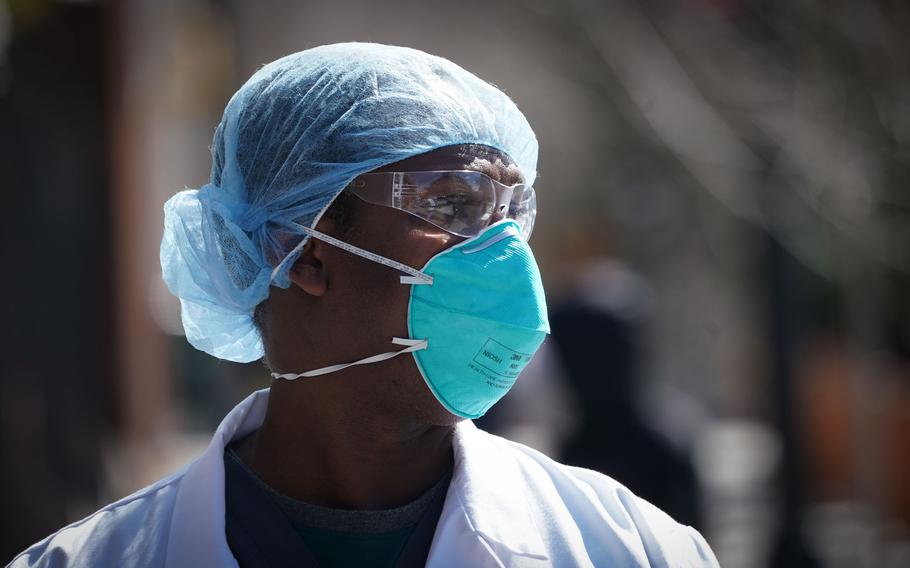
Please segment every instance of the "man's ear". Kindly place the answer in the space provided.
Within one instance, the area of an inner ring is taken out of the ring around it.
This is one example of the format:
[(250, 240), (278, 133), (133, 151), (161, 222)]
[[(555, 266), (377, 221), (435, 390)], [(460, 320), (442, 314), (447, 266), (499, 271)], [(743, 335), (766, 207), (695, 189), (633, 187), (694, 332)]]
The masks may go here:
[(304, 247), (299, 257), (291, 269), (289, 275), (290, 281), (308, 294), (315, 296), (322, 296), (327, 290), (327, 280), (322, 260), (323, 245), (315, 239), (311, 238)]

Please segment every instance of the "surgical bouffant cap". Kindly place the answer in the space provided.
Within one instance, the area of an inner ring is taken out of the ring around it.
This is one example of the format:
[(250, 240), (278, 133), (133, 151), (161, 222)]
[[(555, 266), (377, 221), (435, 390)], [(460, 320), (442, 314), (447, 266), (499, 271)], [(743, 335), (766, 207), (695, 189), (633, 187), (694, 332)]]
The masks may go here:
[(180, 191), (165, 204), (165, 226), (160, 252), (163, 277), (171, 292), (180, 298), (184, 329), (191, 345), (216, 357), (243, 363), (263, 357), (263, 343), (251, 316), (256, 306), (268, 297), (270, 285), (289, 287), (288, 272), (295, 259), (285, 257), (306, 237), (294, 224), (314, 227), (332, 201), (354, 177), (378, 167), (445, 146), (469, 143), (486, 145), (504, 152), (515, 161), (529, 184), (536, 178), (537, 140), (526, 119), (511, 100), (497, 88), (447, 60), (413, 49), (366, 43), (345, 43), (314, 48), (279, 59), (256, 72), (229, 101), (213, 139), (211, 181), (200, 189)]

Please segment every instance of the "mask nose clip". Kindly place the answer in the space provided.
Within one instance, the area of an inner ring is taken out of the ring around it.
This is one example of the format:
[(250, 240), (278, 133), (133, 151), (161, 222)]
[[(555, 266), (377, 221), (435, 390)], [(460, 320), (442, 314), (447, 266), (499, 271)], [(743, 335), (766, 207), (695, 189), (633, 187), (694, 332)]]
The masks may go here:
[(520, 235), (520, 234), (513, 226), (509, 226), (498, 235), (494, 236), (475, 246), (469, 247), (463, 247), (461, 250), (463, 254), (470, 254), (478, 252), (487, 248), (503, 240)]

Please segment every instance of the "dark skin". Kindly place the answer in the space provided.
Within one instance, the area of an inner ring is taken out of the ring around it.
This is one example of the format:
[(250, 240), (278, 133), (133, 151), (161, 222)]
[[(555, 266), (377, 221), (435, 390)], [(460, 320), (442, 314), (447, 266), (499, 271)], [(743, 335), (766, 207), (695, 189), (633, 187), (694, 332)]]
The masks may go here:
[[(447, 411), (434, 397), (409, 354), (378, 363), (353, 367), (319, 377), (273, 381), (266, 417), (259, 429), (236, 445), (237, 454), (268, 484), (281, 493), (306, 502), (334, 508), (366, 510), (388, 509), (408, 503), (427, 491), (453, 468), (452, 434), (460, 418)], [(399, 283), (400, 272), (311, 238), (291, 271), (292, 286), (287, 289), (272, 287), (260, 321), (268, 366), (277, 373), (297, 373), (400, 349), (391, 343), (392, 337), (408, 337), (406, 318), (410, 287)], [(463, 240), (405, 212), (351, 198), (350, 229), (344, 232), (326, 215), (315, 228), (354, 245), (421, 269), (432, 256)], [(521, 182), (520, 173), (506, 156), (474, 151), (469, 147), (447, 147), (380, 168), (374, 171), (478, 170), (507, 185)]]

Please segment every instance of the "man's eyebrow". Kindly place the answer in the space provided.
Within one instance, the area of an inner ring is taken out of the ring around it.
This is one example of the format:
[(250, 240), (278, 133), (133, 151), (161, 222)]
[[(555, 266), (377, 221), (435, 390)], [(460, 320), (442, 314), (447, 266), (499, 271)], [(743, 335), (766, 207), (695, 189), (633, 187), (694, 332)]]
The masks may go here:
[(494, 163), (488, 159), (479, 157), (475, 157), (466, 167), (468, 169), (479, 171), (487, 175), (491, 178), (505, 185), (510, 186), (516, 184), (523, 183), (524, 179), (520, 170), (516, 164), (511, 164), (507, 165), (498, 157)]

